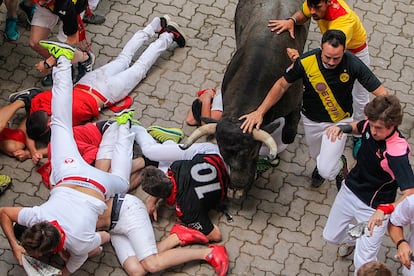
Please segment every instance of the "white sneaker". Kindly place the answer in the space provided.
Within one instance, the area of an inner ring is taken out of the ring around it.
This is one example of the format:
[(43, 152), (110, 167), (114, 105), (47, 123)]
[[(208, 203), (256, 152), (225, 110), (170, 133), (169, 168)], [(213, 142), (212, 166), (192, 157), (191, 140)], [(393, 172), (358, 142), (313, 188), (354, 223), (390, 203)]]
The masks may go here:
[(337, 256), (343, 258), (347, 257), (347, 256), (351, 255), (355, 248), (355, 246), (353, 245), (348, 245), (344, 243), (340, 245), (337, 251)]

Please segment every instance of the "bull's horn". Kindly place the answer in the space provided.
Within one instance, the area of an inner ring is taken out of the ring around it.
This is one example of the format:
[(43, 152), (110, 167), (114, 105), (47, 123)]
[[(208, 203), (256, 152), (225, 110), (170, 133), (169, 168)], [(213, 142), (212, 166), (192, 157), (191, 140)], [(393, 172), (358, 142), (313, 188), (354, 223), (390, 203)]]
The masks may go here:
[(188, 148), (196, 141), (203, 136), (211, 134), (213, 134), (217, 131), (216, 130), (217, 123), (208, 123), (210, 124), (206, 124), (198, 128), (189, 136), (187, 140), (184, 144), (180, 145), (180, 148), (184, 150)]
[(254, 139), (263, 143), (269, 148), (269, 154), (268, 156), (270, 160), (274, 160), (276, 158), (277, 154), (277, 145), (275, 141), (271, 135), (267, 132), (263, 130), (253, 129), (253, 130), (252, 134)]

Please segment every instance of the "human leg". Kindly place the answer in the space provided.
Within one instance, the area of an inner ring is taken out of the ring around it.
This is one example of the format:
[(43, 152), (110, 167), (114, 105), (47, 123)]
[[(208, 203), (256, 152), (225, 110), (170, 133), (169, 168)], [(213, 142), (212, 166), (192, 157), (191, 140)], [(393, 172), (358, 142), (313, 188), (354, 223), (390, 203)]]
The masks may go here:
[(177, 160), (188, 160), (192, 159), (195, 154), (200, 153), (209, 153), (213, 154), (215, 153), (219, 153), (218, 146), (214, 144), (210, 143), (194, 143), (189, 149), (185, 150), (181, 149), (178, 144), (172, 143), (167, 143), (168, 141), (162, 144), (158, 143), (147, 131), (144, 127), (140, 126), (132, 126), (131, 131), (135, 133), (135, 140), (140, 146), (144, 155), (151, 160), (161, 162), (173, 162)]
[(12, 119), (15, 113), (21, 108), (25, 106), (25, 103), (22, 101), (15, 101), (1, 108), (0, 109), (0, 132), (6, 127), (8, 126), (8, 122)]
[[(127, 96), (141, 81), (144, 78), (151, 67), (157, 59), (173, 42), (173, 35), (165, 32), (161, 34), (159, 38), (148, 46), (148, 47), (131, 67), (117, 74), (110, 77), (107, 81), (105, 89), (98, 90), (111, 102), (118, 102)], [(152, 30), (152, 27), (147, 26), (141, 33), (147, 33), (146, 29)]]
[[(304, 127), (305, 135), (305, 139), (311, 158), (316, 161), (316, 159), (319, 153), (322, 140), (322, 135), (324, 130), (323, 125), (312, 121), (302, 114), (302, 119)], [(313, 170), (311, 178), (312, 178), (311, 186), (316, 188), (320, 186), (324, 183), (325, 179), (319, 174), (318, 170), (318, 166), (315, 166), (314, 170)]]
[(37, 7), (33, 16), (31, 30), (29, 40), (29, 44), (31, 48), (45, 58), (48, 58), (50, 55), (48, 51), (44, 48), (39, 45), (39, 41), (47, 39), (51, 31), (58, 21), (58, 16), (54, 14), (47, 9), (43, 7), (37, 6)]
[(337, 139), (334, 143), (327, 136), (325, 132), (322, 136), (322, 140), (320, 152), (316, 159), (317, 163), (318, 172), (323, 178), (331, 180), (335, 179), (339, 172), (342, 167), (341, 156), (343, 153), (345, 147), (347, 135), (343, 133), (342, 139)]
[(19, 3), (19, 7), (26, 15), (28, 24), (30, 25), (33, 18), (33, 17), (36, 7), (35, 3), (30, 0), (24, 0)]
[[(111, 173), (120, 177), (123, 179), (123, 183), (120, 183), (119, 189), (121, 189), (126, 193), (130, 187), (129, 186), (129, 182), (131, 171), (132, 157), (133, 153), (134, 133), (131, 133), (128, 125), (124, 124), (119, 126), (118, 131), (118, 135), (116, 141), (115, 141), (113, 157), (111, 161)], [(115, 183), (110, 185), (111, 189), (114, 189), (114, 193), (118, 192)], [(127, 185), (126, 190), (124, 187), (125, 183)]]
[[(279, 118), (274, 121), (273, 124), (277, 124), (277, 123), (281, 124), (271, 133), (271, 135), (276, 142), (277, 146), (278, 146), (277, 151), (279, 153), (283, 151), (287, 148), (288, 145), (283, 143), (282, 140), (282, 130), (285, 124), (285, 121), (283, 117), (281, 118)], [(269, 148), (265, 146), (263, 146), (260, 148), (259, 155), (263, 156), (267, 156), (269, 153)]]
[(14, 41), (18, 39), (19, 37), (19, 33), (17, 29), (17, 21), (18, 23), (17, 12), (18, 0), (4, 0), (7, 11), (5, 37), (9, 40)]
[[(385, 235), (388, 223), (389, 217), (383, 221), (381, 226), (375, 226), (373, 232), (372, 236), (363, 235), (356, 240), (356, 244), (354, 254), (354, 260), (355, 272), (363, 265), (368, 262), (377, 260), (377, 255), (380, 249), (384, 235)], [(363, 204), (358, 203), (359, 209), (355, 217), (358, 223), (361, 222), (367, 222), (370, 218), (375, 212), (375, 209), (368, 206), (361, 202), (359, 202)]]
[[(84, 161), (79, 152), (73, 137), (72, 122), (72, 87), (71, 64), (69, 58), (60, 55), (66, 52), (54, 50), (50, 52), (57, 58), (57, 66), (53, 68), (53, 77), (57, 80), (55, 84), (52, 88), (52, 111), (53, 113), (51, 121), (51, 153), (52, 173), (50, 179), (52, 186), (66, 178), (72, 178), (71, 183), (77, 185), (89, 187), (101, 192), (106, 197), (112, 196), (114, 192), (122, 192), (127, 190), (127, 183), (122, 177), (104, 172), (91, 166)], [(41, 45), (50, 44), (41, 41)]]
[(80, 84), (83, 84), (94, 88), (106, 96), (105, 93), (108, 89), (106, 87), (109, 82), (109, 79), (115, 75), (127, 69), (129, 66), (137, 50), (150, 38), (155, 35), (156, 29), (150, 25), (145, 28), (136, 32), (130, 40), (126, 44), (123, 48), (119, 55), (112, 61), (98, 68), (81, 78), (79, 81)]
[(155, 238), (150, 220), (145, 206), (143, 202), (137, 198), (131, 195), (126, 195), (121, 209), (118, 222), (114, 228), (110, 231), (111, 235), (111, 241), (117, 254), (119, 260), (128, 274), (143, 275), (147, 272), (157, 272), (184, 263), (194, 260), (206, 260), (213, 266), (220, 275), (224, 275), (228, 267), (228, 258), (226, 250), (223, 246), (215, 246), (211, 248), (194, 249), (180, 248), (174, 248), (181, 243), (178, 235), (174, 233), (162, 240), (158, 247), (163, 251), (158, 251), (156, 247)]
[(349, 225), (354, 218), (358, 210), (356, 204), (349, 204), (350, 202), (354, 203), (355, 199), (359, 199), (345, 186), (340, 189), (331, 208), (328, 218), (323, 231), (323, 236), (325, 240), (331, 243), (338, 244), (346, 244), (351, 246), (355, 244), (355, 242), (351, 240), (347, 232)]

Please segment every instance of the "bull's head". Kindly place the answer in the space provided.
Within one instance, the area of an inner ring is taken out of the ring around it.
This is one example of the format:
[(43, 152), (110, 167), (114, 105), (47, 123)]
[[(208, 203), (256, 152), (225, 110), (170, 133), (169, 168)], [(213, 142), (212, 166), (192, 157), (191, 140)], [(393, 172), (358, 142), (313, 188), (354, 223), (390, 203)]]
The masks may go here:
[(228, 194), (228, 198), (238, 199), (242, 198), (255, 180), (256, 172), (256, 166), (259, 150), (262, 142), (270, 148), (269, 159), (272, 160), (277, 156), (277, 146), (273, 138), (265, 130), (254, 130), (253, 133), (243, 133), (241, 129), (239, 120), (229, 120), (224, 119), (219, 122), (207, 124), (195, 130), (180, 148), (186, 149), (199, 138), (205, 135), (211, 134), (215, 134), (220, 153), (227, 165), (230, 166), (230, 176), (231, 180), (229, 185)]

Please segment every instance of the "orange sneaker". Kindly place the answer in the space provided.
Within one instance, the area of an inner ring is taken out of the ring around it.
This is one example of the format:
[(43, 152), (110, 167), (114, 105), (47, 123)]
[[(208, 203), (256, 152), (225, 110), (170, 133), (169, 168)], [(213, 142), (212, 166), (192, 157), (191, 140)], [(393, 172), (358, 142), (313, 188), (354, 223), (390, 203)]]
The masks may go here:
[(227, 272), (229, 264), (227, 251), (225, 247), (220, 245), (209, 245), (209, 247), (214, 249), (205, 257), (205, 259), (214, 269), (219, 276), (223, 276), (227, 274)]
[(199, 231), (185, 226), (178, 223), (176, 223), (172, 228), (170, 232), (170, 234), (176, 234), (180, 240), (180, 245), (183, 246), (185, 245), (198, 243), (199, 244), (205, 244), (209, 242), (209, 240), (204, 234)]

